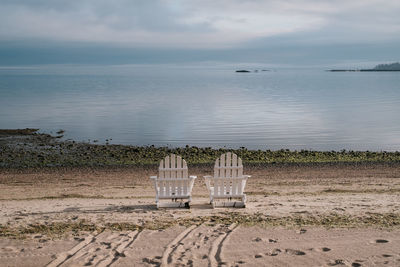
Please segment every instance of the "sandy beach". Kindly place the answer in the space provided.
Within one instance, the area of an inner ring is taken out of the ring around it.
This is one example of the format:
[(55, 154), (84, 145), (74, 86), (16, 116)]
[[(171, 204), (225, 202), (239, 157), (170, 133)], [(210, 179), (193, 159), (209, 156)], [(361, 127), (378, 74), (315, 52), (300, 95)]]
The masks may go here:
[(157, 168), (131, 167), (84, 168), (0, 169), (0, 266), (131, 266), (135, 265), (154, 266), (261, 266), (398, 266), (400, 262), (400, 169), (398, 164), (376, 164), (282, 165), (245, 168), (245, 172), (253, 175), (246, 188), (248, 199), (247, 207), (243, 209), (225, 208), (212, 209), (208, 201), (206, 188), (202, 176), (211, 173), (212, 169), (204, 167), (189, 167), (190, 174), (197, 175), (190, 209), (156, 209), (154, 199), (154, 188), (148, 176), (157, 174)]
[(283, 1), (246, 0), (242, 1), (132, 1), (0, 0), (0, 267), (151, 266), (239, 267), (243, 266), (346, 267), (385, 266), (400, 267), (400, 0), (348, 1), (287, 0)]

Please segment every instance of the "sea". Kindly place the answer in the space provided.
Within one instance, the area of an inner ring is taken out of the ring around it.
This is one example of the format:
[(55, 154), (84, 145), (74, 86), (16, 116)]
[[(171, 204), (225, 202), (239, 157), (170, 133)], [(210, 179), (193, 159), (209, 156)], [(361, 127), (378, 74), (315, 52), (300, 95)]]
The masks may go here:
[[(400, 151), (400, 72), (329, 72), (323, 67), (275, 67), (259, 65), (211, 64), (152, 64), (148, 65), (111, 65), (104, 66), (70, 65), (50, 65), (15, 67), (0, 67), (0, 129), (39, 128), (41, 132), (57, 135), (58, 130), (65, 130), (63, 140), (70, 139), (83, 142), (133, 145), (138, 146), (163, 146), (176, 147), (191, 146), (221, 148), (277, 149), (337, 151), (341, 150)], [(236, 73), (237, 69), (249, 69), (250, 73)]]

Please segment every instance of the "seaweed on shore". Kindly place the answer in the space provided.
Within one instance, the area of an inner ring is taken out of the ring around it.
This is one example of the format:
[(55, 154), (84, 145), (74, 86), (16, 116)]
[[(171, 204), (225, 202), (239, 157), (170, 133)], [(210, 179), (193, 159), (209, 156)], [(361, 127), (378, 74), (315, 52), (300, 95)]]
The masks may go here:
[(309, 226), (331, 228), (377, 227), (389, 229), (400, 226), (400, 213), (368, 213), (364, 215), (357, 216), (334, 213), (316, 216), (310, 215), (299, 215), (280, 217), (273, 217), (259, 213), (253, 214), (243, 214), (236, 212), (225, 212), (220, 215), (206, 216), (200, 216), (188, 218), (171, 219), (171, 220), (162, 219), (147, 221), (140, 225), (127, 222), (113, 222), (102, 224), (97, 224), (84, 220), (76, 222), (54, 222), (46, 224), (32, 224), (25, 226), (13, 227), (0, 225), (0, 237), (17, 238), (24, 238), (28, 235), (35, 234), (47, 235), (48, 237), (57, 238), (70, 234), (77, 235), (83, 232), (101, 232), (106, 230), (113, 231), (128, 231), (149, 229), (150, 230), (157, 230), (164, 229), (178, 225), (185, 226), (205, 224), (204, 225), (212, 226), (217, 224), (230, 225), (234, 223), (245, 226), (274, 227), (278, 227), (295, 228)]
[(400, 163), (400, 151), (392, 152), (354, 151), (350, 150), (332, 151), (314, 151), (308, 150), (292, 151), (287, 149), (275, 150), (249, 150), (243, 147), (236, 149), (229, 149), (225, 148), (215, 149), (208, 147), (201, 148), (194, 146), (189, 146), (173, 148), (169, 147), (139, 146), (96, 144), (63, 140), (47, 134), (36, 133), (37, 129), (25, 129), (23, 130), (0, 130), (0, 167), (7, 168), (46, 167), (90, 166), (145, 166), (158, 164), (160, 160), (170, 153), (180, 154), (190, 164), (211, 164), (223, 153), (231, 151), (237, 154), (247, 164), (257, 165), (274, 164), (343, 163), (381, 162), (386, 163)]

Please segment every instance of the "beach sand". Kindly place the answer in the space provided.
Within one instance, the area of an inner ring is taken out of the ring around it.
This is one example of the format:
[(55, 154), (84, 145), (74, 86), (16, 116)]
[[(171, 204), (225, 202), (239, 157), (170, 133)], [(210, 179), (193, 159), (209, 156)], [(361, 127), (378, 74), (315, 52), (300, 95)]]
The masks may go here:
[(264, 266), (400, 266), (400, 164), (369, 164), (293, 165), (279, 165), (245, 168), (245, 172), (252, 175), (246, 188), (248, 198), (247, 207), (243, 209), (225, 208), (213, 209), (208, 202), (207, 191), (202, 176), (212, 174), (212, 168), (188, 166), (190, 174), (198, 176), (193, 191), (193, 201), (190, 209), (155, 209), (154, 188), (148, 176), (157, 174), (157, 168), (123, 167), (83, 168), (0, 169), (0, 266), (160, 266)]

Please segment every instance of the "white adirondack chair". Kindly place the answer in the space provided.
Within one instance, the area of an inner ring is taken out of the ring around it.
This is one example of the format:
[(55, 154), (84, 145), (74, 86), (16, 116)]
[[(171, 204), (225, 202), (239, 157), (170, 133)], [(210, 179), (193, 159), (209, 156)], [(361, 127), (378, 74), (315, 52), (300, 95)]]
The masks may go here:
[[(164, 207), (185, 207), (190, 208), (189, 203), (191, 200), (191, 194), (194, 183), (194, 181), (198, 176), (188, 176), (188, 170), (186, 161), (179, 156), (172, 154), (167, 156), (160, 162), (159, 169), (159, 175), (150, 177), (154, 182), (156, 194), (156, 200), (157, 208)], [(171, 199), (173, 202), (161, 203), (159, 202), (163, 199)], [(187, 198), (187, 203), (182, 201)]]
[[(250, 175), (243, 175), (243, 169), (242, 160), (234, 153), (230, 152), (223, 154), (216, 160), (214, 168), (214, 176), (204, 176), (206, 185), (210, 195), (210, 201), (214, 208), (218, 206), (227, 207), (245, 207), (246, 200), (246, 196), (244, 192), (246, 182)], [(226, 199), (229, 201), (220, 203), (216, 200), (220, 200)], [(232, 201), (232, 199), (240, 199), (240, 201)]]

